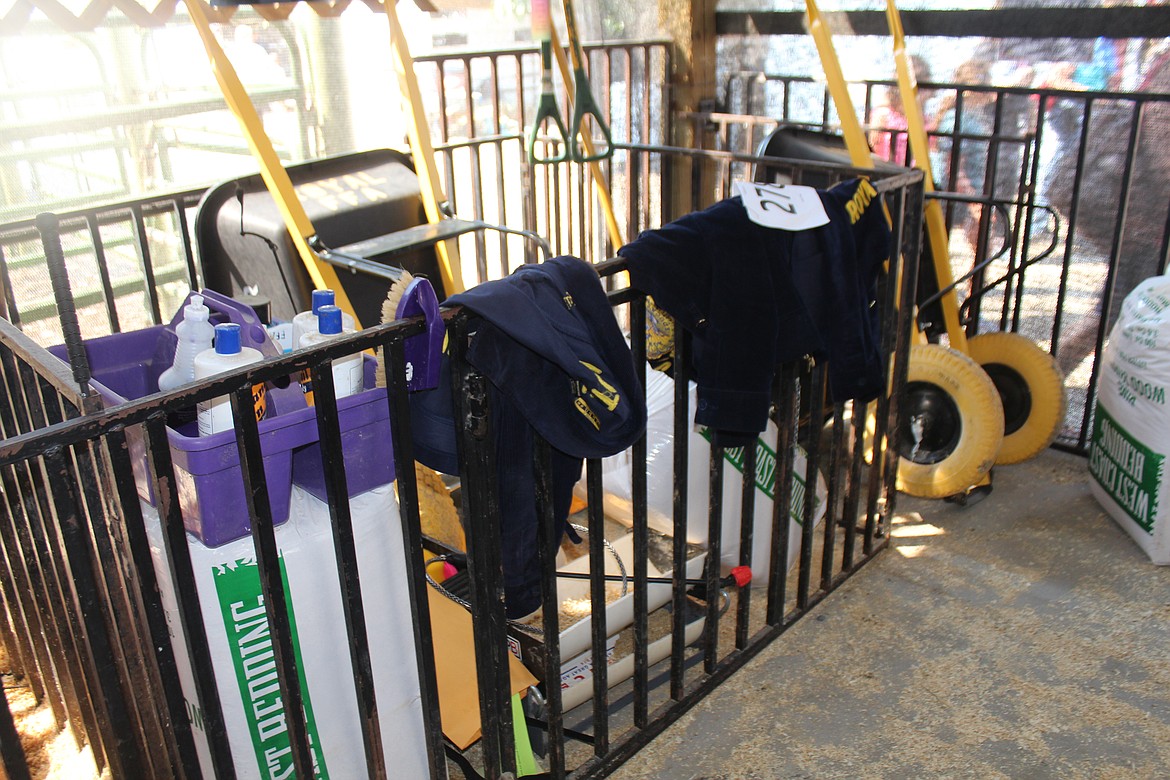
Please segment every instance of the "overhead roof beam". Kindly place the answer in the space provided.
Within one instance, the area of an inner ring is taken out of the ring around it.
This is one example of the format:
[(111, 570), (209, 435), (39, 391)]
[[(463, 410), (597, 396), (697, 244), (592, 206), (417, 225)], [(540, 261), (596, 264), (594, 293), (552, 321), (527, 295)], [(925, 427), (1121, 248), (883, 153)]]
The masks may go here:
[[(924, 11), (907, 10), (900, 13), (906, 36), (1009, 38), (1049, 39), (1054, 38), (1155, 38), (1170, 37), (1170, 6), (1144, 7), (1070, 8), (1001, 8), (982, 10)], [(804, 12), (760, 11), (756, 12), (716, 12), (716, 30), (718, 35), (804, 35)], [(885, 11), (847, 11), (823, 14), (833, 30), (842, 35), (851, 30), (854, 35), (889, 35)]]

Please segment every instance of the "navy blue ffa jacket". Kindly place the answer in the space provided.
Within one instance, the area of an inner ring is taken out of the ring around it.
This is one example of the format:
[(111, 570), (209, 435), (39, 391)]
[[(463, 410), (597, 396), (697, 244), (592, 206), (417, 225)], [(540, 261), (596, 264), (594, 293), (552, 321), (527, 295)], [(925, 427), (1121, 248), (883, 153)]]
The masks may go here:
[(716, 443), (732, 446), (752, 441), (766, 425), (774, 367), (806, 355), (828, 360), (830, 397), (834, 401), (874, 398), (884, 387), (876, 281), (889, 252), (890, 231), (877, 194), (869, 180), (855, 179), (819, 193), (830, 221), (826, 226), (795, 232), (766, 228), (751, 221), (739, 197), (732, 197), (655, 230), (645, 231), (618, 252), (627, 260), (632, 284), (649, 295), (692, 335), (693, 369), (699, 391), (695, 422), (715, 430)]
[[(635, 372), (633, 360), (595, 271), (584, 261), (565, 255), (538, 265), (525, 265), (505, 279), (488, 282), (448, 299), (447, 304), (460, 304), (484, 318), (477, 326), (468, 349), (468, 361), (491, 381), (490, 404), (496, 456), (506, 614), (510, 618), (523, 617), (541, 604), (532, 431), (536, 431), (552, 445), (552, 504), (558, 527), (563, 529), (584, 458), (603, 458), (628, 448), (643, 432), (646, 421), (645, 397)], [(445, 473), (458, 473), (449, 361), (444, 356), (438, 388), (411, 396), (413, 439), (419, 462)]]

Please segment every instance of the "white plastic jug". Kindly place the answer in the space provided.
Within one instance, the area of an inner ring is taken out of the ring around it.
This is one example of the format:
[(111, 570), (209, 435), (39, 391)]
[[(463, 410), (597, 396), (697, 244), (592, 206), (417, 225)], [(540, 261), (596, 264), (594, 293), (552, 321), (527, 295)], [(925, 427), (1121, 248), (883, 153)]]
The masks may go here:
[[(249, 347), (242, 347), (240, 341), (240, 325), (233, 323), (215, 325), (215, 347), (198, 353), (194, 362), (195, 379), (201, 379), (261, 361), (264, 357), (259, 350)], [(234, 425), (229, 397), (225, 395), (200, 403), (198, 410), (198, 427), (201, 437), (233, 429)], [(257, 422), (267, 417), (267, 401), (264, 383), (253, 385), (253, 401)]]

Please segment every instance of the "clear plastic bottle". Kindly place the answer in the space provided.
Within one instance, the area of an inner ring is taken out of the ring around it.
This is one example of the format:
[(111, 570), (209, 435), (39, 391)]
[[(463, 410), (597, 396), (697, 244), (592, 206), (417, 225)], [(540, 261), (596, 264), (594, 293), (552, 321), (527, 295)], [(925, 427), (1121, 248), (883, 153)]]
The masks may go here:
[[(362, 352), (334, 360), (332, 370), (336, 395), (338, 399), (363, 391), (364, 368)], [(320, 307), (317, 320), (319, 329), (317, 333), (308, 333), (303, 336), (301, 343), (302, 348), (317, 346), (354, 330), (343, 328), (341, 310), (337, 306), (327, 305)], [(313, 404), (312, 385), (303, 385), (307, 403)]]
[[(331, 288), (312, 291), (312, 301), (311, 310), (296, 314), (293, 319), (293, 349), (301, 348), (303, 337), (307, 334), (319, 332), (318, 319), (319, 311), (322, 306), (335, 305), (335, 293)], [(355, 321), (351, 315), (342, 313), (342, 328), (352, 331), (355, 327)]]
[[(240, 347), (240, 326), (234, 322), (215, 326), (215, 346), (198, 354), (194, 360), (195, 379), (201, 379), (263, 360), (263, 355), (259, 350), (249, 347)], [(208, 436), (234, 428), (230, 399), (227, 395), (199, 403), (198, 427), (200, 436)], [(263, 383), (256, 383), (251, 390), (257, 423), (267, 417), (267, 403), (266, 390)]]
[(194, 361), (201, 352), (211, 349), (215, 330), (209, 320), (210, 312), (201, 295), (196, 294), (191, 296), (183, 311), (183, 319), (175, 328), (178, 340), (172, 366), (163, 371), (158, 380), (158, 389), (164, 392), (172, 390), (195, 380)]

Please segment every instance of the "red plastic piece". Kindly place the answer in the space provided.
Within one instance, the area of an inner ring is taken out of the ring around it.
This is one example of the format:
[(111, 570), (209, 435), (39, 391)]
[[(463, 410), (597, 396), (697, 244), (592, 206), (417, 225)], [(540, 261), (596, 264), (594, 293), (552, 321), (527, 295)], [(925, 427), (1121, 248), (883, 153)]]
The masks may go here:
[(736, 586), (741, 588), (751, 583), (752, 579), (752, 573), (750, 567), (746, 566), (737, 566), (732, 569), (730, 573), (734, 580)]

